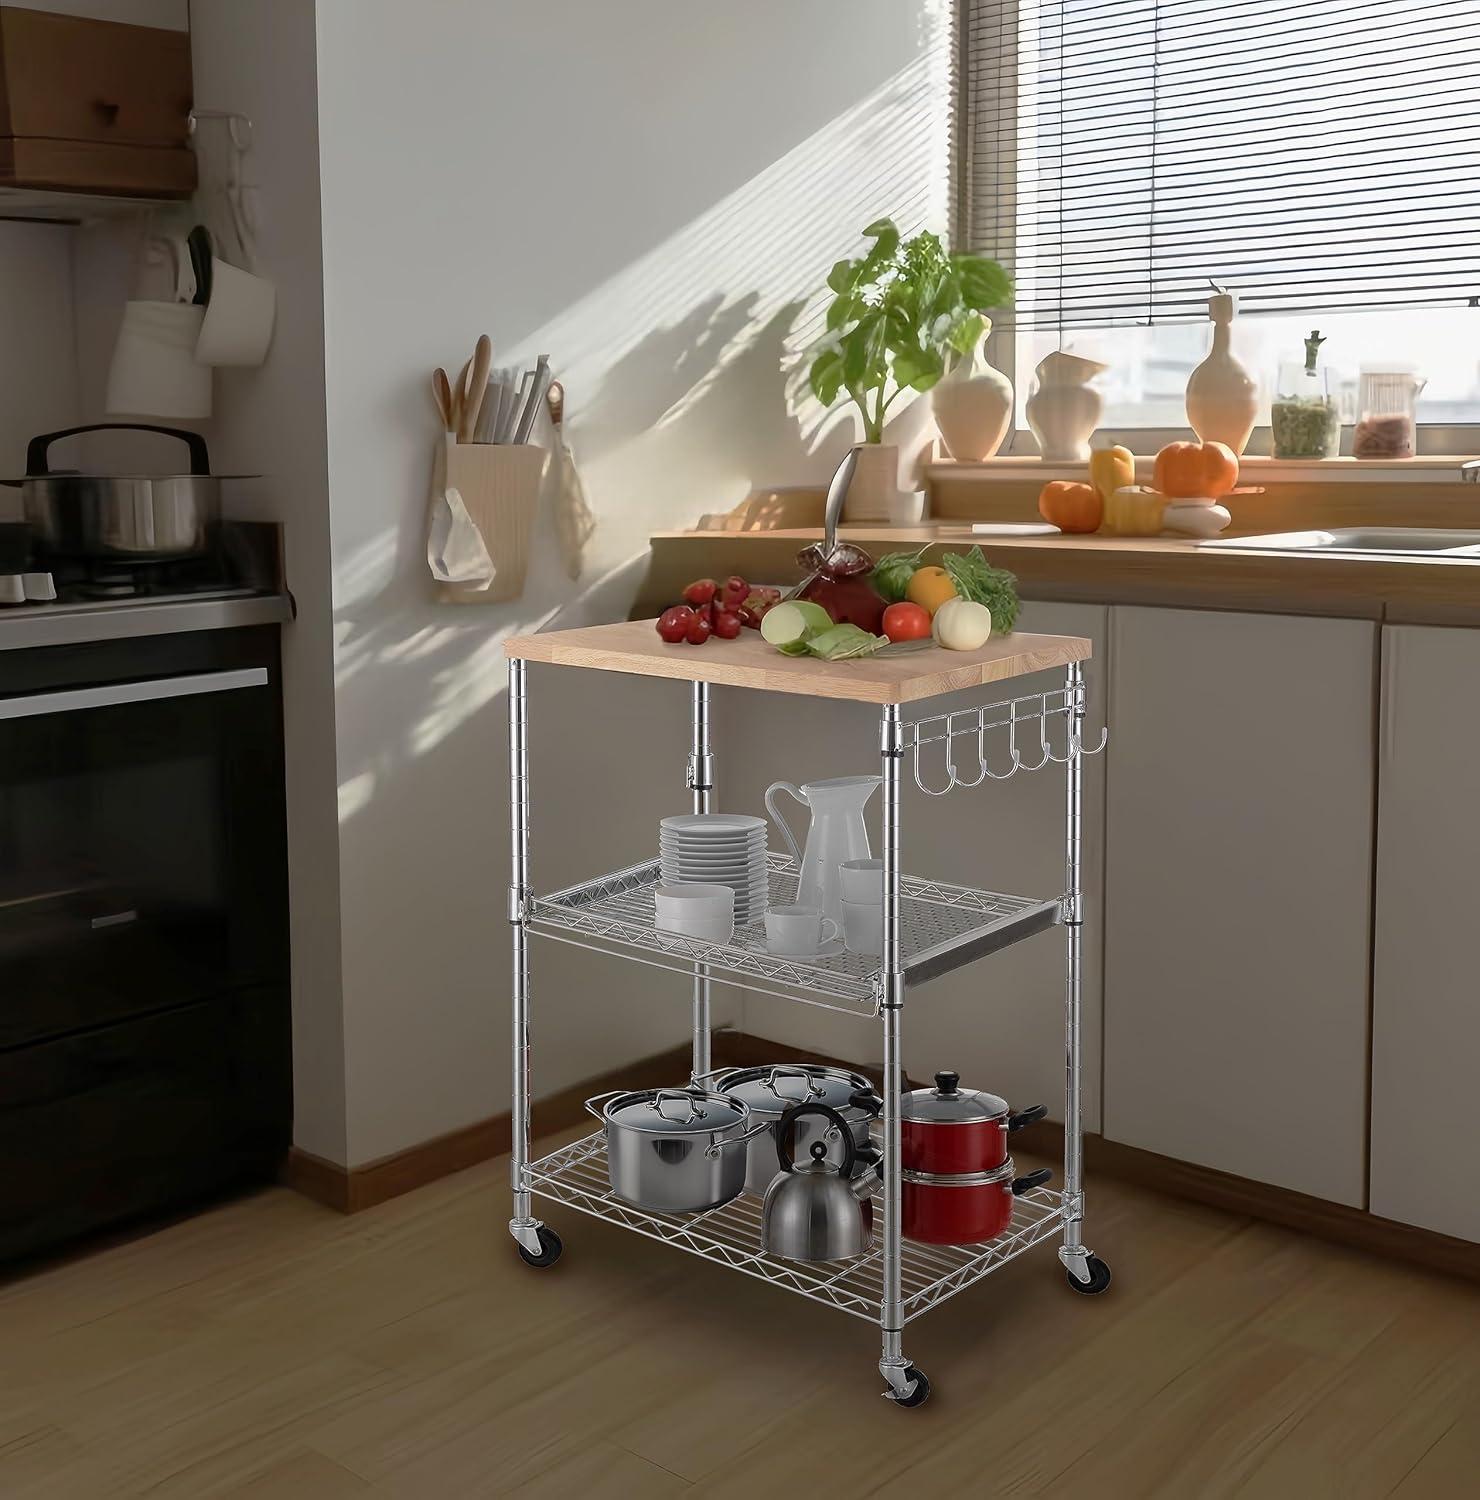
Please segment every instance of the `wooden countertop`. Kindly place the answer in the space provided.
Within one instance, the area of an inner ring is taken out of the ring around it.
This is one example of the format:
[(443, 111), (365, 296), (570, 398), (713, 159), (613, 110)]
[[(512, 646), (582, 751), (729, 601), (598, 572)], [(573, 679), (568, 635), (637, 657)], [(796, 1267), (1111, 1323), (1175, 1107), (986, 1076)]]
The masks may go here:
[(1015, 633), (993, 639), (978, 652), (952, 652), (936, 647), (894, 656), (879, 656), (836, 662), (782, 655), (749, 629), (733, 642), (713, 638), (703, 646), (667, 645), (658, 638), (652, 620), (639, 620), (508, 639), (505, 643), (506, 656), (539, 662), (877, 704), (902, 704), (1089, 659), (1092, 644), (1084, 638)]
[[(878, 555), (937, 543), (942, 550), (964, 550), (980, 544), (992, 563), (1015, 572), (1024, 598), (1075, 602), (1159, 605), (1364, 618), (1390, 622), (1480, 626), (1480, 559), (1329, 556), (1198, 548), (1193, 542), (1163, 538), (1057, 537), (1004, 539), (972, 537), (968, 524), (952, 523), (908, 528), (857, 526), (840, 528), (839, 534)], [(654, 535), (652, 564), (641, 606), (654, 610), (671, 601), (692, 577), (736, 571), (758, 580), (784, 584), (800, 577), (793, 555), (818, 535), (809, 530), (761, 532), (671, 532)]]

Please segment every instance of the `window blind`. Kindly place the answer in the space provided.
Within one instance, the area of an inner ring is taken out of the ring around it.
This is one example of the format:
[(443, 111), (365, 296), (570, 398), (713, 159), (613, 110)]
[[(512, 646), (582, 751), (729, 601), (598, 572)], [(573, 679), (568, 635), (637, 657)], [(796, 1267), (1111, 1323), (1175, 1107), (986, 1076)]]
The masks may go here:
[(1238, 293), (1242, 312), (1297, 313), (1468, 303), (1480, 298), (1480, 0), (958, 0), (957, 241), (1002, 261), (1018, 284), (1010, 321), (1018, 326), (1080, 328), (1183, 321), (1204, 316), (1210, 280)]

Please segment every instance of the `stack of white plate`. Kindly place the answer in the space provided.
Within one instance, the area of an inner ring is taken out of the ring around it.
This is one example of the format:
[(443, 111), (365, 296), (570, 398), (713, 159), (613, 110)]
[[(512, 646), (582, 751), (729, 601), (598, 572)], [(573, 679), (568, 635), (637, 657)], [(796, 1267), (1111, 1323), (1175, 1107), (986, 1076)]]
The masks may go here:
[(727, 884), (735, 891), (734, 921), (737, 928), (763, 919), (767, 903), (768, 881), (766, 860), (767, 824), (763, 818), (735, 814), (717, 813), (680, 815), (663, 819), (660, 826), (660, 855), (663, 882)]

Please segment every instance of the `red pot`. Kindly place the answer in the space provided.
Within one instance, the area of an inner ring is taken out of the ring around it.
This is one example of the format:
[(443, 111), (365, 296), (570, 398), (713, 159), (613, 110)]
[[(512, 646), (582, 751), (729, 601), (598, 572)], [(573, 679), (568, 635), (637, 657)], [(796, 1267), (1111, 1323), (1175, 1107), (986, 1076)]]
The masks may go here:
[(917, 1089), (903, 1096), (901, 1125), (902, 1165), (909, 1170), (938, 1175), (954, 1175), (994, 1171), (1009, 1160), (1009, 1134), (1046, 1116), (1046, 1106), (1039, 1105), (1013, 1113), (1003, 1099), (987, 1093), (959, 1089), (959, 1075), (952, 1072), (936, 1073), (934, 1090)]
[(995, 1239), (1009, 1228), (1015, 1198), (1051, 1180), (1052, 1172), (1045, 1168), (1016, 1179), (1011, 1158), (990, 1172), (954, 1175), (943, 1175), (907, 1170), (903, 1171), (902, 1234), (912, 1241), (940, 1245), (974, 1245)]

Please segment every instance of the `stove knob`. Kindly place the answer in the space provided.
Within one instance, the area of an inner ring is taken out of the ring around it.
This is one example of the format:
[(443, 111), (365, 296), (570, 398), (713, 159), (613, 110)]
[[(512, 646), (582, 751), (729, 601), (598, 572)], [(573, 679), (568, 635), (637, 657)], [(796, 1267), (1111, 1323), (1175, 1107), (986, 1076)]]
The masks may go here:
[(12, 574), (10, 575), (0, 575), (0, 605), (20, 605), (26, 602), (23, 574)]
[(50, 602), (56, 600), (57, 592), (53, 575), (49, 572), (30, 572), (22, 575), (25, 598), (31, 602)]

